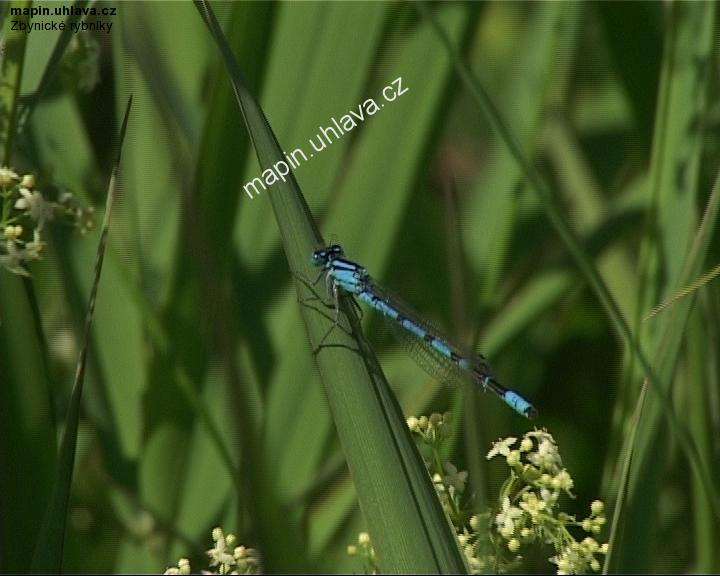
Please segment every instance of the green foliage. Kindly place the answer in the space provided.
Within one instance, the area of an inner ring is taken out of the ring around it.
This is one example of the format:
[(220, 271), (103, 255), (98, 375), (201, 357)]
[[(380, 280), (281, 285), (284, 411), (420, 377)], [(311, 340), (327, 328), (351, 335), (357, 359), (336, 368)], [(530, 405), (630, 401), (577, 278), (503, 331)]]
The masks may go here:
[[(714, 234), (720, 200), (716, 12), (715, 3), (425, 3), (213, 2), (217, 28), (205, 4), (65, 2), (77, 8), (118, 6), (111, 33), (13, 32), (10, 9), (36, 6), (26, 1), (0, 4), (0, 179), (2, 186), (0, 279), (0, 571), (29, 571), (37, 549), (36, 565), (70, 572), (160, 572), (179, 558), (204, 566), (208, 533), (221, 525), (260, 555), (263, 570), (356, 571), (347, 544), (381, 571), (457, 572), (473, 568), (461, 547), (436, 491), (404, 422), (407, 414), (449, 411), (453, 415), (436, 458), (468, 472), (462, 484), (492, 524), (507, 496), (507, 519), (528, 502), (485, 457), (491, 439), (522, 436), (524, 422), (491, 396), (444, 388), (429, 379), (386, 338), (381, 319), (342, 298), (339, 326), (330, 331), (336, 319), (309, 259), (312, 249), (332, 239), (431, 321), (488, 356), (500, 381), (522, 392), (540, 411), (538, 423), (563, 447), (563, 466), (574, 473), (568, 517), (584, 518), (595, 496), (605, 502), (609, 528), (605, 571), (720, 572), (720, 478), (717, 279), (718, 247)], [(56, 221), (84, 206), (102, 212), (124, 105), (133, 96), (107, 256), (86, 349), (83, 334), (100, 230), (81, 235)], [(310, 139), (370, 99), (386, 104), (311, 157)], [(309, 154), (292, 176), (249, 197), (244, 185), (298, 147)], [(522, 535), (506, 533), (504, 551), (523, 545), (522, 570), (547, 571), (547, 556), (527, 554)], [(83, 349), (88, 359), (82, 396), (72, 384)], [(407, 92), (390, 103), (381, 92), (399, 77)], [(23, 22), (62, 20), (38, 15)], [(72, 436), (75, 454), (60, 439)]]

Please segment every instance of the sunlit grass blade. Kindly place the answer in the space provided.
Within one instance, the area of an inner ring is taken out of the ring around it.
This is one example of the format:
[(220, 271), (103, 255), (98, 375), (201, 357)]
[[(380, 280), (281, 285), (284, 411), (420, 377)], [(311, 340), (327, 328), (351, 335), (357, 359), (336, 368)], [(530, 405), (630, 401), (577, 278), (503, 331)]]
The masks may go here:
[[(316, 359), (344, 449), (381, 569), (388, 572), (465, 572), (464, 561), (453, 532), (433, 488), (426, 470), (412, 441), (403, 416), (384, 378), (373, 353), (363, 338), (354, 311), (343, 301), (343, 323), (325, 341), (323, 348), (316, 353)], [(312, 344), (317, 348), (332, 325), (332, 318), (318, 312), (307, 303), (313, 294), (300, 279), (317, 276), (309, 261), (311, 251), (323, 242), (294, 178), (290, 177), (274, 185), (268, 192), (281, 233), (290, 268), (298, 279), (296, 283), (302, 315)], [(222, 54), (262, 169), (269, 168), (285, 158), (263, 113), (246, 87), (238, 65), (207, 2), (197, 2), (197, 6)], [(279, 569), (286, 551), (277, 551), (267, 523), (271, 522), (274, 533), (284, 524), (283, 519), (264, 501), (266, 518), (256, 517), (266, 560), (273, 563), (267, 570)], [(256, 482), (263, 478), (264, 454), (255, 454), (250, 468)]]
[(110, 219), (115, 198), (122, 146), (128, 122), (132, 99), (129, 99), (118, 141), (118, 150), (108, 188), (105, 210), (97, 252), (92, 289), (89, 297), (83, 337), (67, 414), (53, 490), (48, 508), (39, 533), (32, 564), (32, 572), (61, 573), (67, 515), (73, 474), (79, 419), (89, 340), (109, 230)]

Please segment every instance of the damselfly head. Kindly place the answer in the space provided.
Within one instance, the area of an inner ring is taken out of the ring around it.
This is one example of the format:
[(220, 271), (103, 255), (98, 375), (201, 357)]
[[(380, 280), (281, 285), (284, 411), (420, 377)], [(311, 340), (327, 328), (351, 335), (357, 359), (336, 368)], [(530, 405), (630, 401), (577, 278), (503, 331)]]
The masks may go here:
[(323, 266), (334, 259), (343, 256), (344, 254), (342, 247), (338, 244), (334, 244), (321, 249), (319, 249), (314, 251), (311, 258), (313, 264), (317, 266)]

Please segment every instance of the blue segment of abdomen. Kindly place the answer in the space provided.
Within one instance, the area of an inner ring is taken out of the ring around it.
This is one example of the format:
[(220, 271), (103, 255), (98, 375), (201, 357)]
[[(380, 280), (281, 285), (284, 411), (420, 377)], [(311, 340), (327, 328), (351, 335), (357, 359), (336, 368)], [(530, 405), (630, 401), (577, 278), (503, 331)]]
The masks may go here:
[(377, 295), (373, 293), (372, 289), (364, 289), (357, 294), (358, 298), (384, 315), (400, 324), (404, 329), (411, 333), (431, 347), (443, 356), (453, 361), (465, 369), (470, 369), (471, 367), (468, 361), (457, 356), (449, 345), (439, 338), (435, 336), (418, 323), (404, 315), (396, 308)]
[(511, 407), (523, 416), (527, 416), (534, 412), (532, 405), (519, 395), (511, 390), (507, 390), (502, 396), (504, 401)]
[(453, 356), (453, 352), (448, 345), (441, 340), (435, 337), (429, 342), (432, 347), (440, 353), (445, 356), (453, 360), (457, 358)]
[(403, 315), (394, 307), (381, 298), (374, 294), (369, 290), (363, 290), (357, 297), (387, 317), (399, 323), (404, 328), (419, 338), (424, 340), (428, 332), (419, 325)]

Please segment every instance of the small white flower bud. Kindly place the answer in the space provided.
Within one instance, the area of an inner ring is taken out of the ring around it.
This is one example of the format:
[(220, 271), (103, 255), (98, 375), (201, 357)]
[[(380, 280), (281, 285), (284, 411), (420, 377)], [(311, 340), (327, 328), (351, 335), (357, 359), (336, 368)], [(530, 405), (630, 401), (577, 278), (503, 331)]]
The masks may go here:
[(12, 184), (15, 179), (16, 181), (19, 177), (14, 171), (7, 167), (0, 167), (0, 186), (7, 186)]
[(189, 560), (186, 558), (181, 558), (178, 562), (178, 566), (179, 574), (185, 576), (191, 574), (191, 566)]
[(589, 551), (593, 553), (597, 552), (599, 548), (599, 545), (595, 539), (591, 537), (586, 537), (582, 542), (583, 546)]
[(508, 466), (513, 467), (520, 463), (520, 452), (517, 450), (511, 450), (507, 456), (506, 459)]

